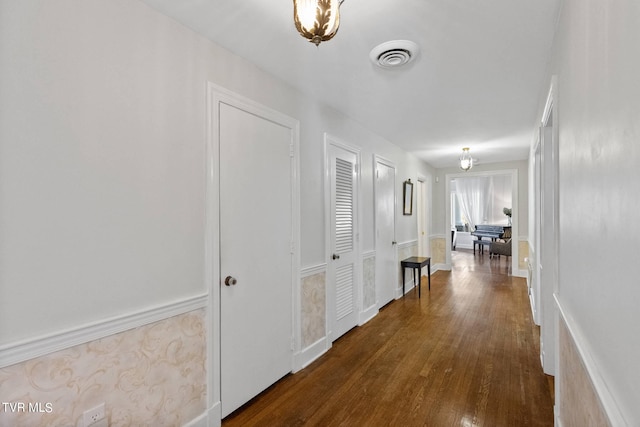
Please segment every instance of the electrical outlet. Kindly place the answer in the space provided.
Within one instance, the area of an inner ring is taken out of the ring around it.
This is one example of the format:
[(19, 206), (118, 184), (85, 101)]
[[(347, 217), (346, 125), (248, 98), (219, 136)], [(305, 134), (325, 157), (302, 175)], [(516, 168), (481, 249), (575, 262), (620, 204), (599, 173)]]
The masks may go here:
[(101, 404), (93, 408), (88, 410), (83, 413), (83, 421), (84, 427), (88, 427), (92, 425), (105, 418), (105, 403), (101, 403)]

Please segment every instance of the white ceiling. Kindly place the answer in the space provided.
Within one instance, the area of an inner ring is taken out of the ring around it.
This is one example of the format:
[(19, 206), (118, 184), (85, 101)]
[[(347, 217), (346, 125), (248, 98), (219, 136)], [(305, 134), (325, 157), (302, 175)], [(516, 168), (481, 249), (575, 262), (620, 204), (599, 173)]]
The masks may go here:
[[(335, 108), (380, 135), (438, 168), (454, 166), (464, 146), (470, 146), (473, 157), (482, 163), (525, 159), (534, 133), (539, 96), (547, 88), (546, 73), (560, 0), (346, 0), (341, 7), (341, 27), (335, 38), (316, 47), (298, 35), (293, 23), (293, 2), (288, 0), (142, 0), (149, 5), (308, 94)], [(411, 40), (419, 45), (420, 52), (416, 60), (403, 67), (389, 70), (376, 67), (369, 61), (369, 51), (380, 43), (398, 39)]]

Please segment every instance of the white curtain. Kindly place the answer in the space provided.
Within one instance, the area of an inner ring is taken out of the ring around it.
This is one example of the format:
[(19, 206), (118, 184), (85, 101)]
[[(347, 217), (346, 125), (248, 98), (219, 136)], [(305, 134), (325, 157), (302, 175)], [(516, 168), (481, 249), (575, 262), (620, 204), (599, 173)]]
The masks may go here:
[(493, 191), (491, 177), (471, 177), (467, 178), (456, 178), (455, 181), (457, 199), (464, 219), (469, 225), (470, 231), (474, 231), (477, 224), (486, 223)]

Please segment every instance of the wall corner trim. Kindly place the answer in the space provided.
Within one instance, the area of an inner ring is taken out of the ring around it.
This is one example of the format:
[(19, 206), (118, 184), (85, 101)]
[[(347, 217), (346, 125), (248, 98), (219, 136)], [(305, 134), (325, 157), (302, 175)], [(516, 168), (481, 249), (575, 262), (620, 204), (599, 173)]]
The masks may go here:
[(0, 368), (5, 367), (68, 348), (96, 340), (132, 329), (206, 307), (208, 300), (208, 293), (178, 300), (171, 303), (149, 308), (132, 313), (86, 324), (81, 326), (26, 340), (21, 342), (13, 343), (0, 347)]

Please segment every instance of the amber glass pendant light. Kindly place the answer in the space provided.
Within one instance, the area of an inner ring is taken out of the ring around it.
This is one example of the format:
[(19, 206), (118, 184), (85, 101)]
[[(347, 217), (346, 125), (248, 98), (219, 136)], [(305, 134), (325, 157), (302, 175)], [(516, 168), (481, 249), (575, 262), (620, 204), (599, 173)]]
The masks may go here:
[(339, 27), (339, 8), (344, 0), (293, 0), (294, 8), (294, 20), (296, 28), (302, 36), (317, 46), (322, 42), (327, 41), (333, 38), (337, 32)]

